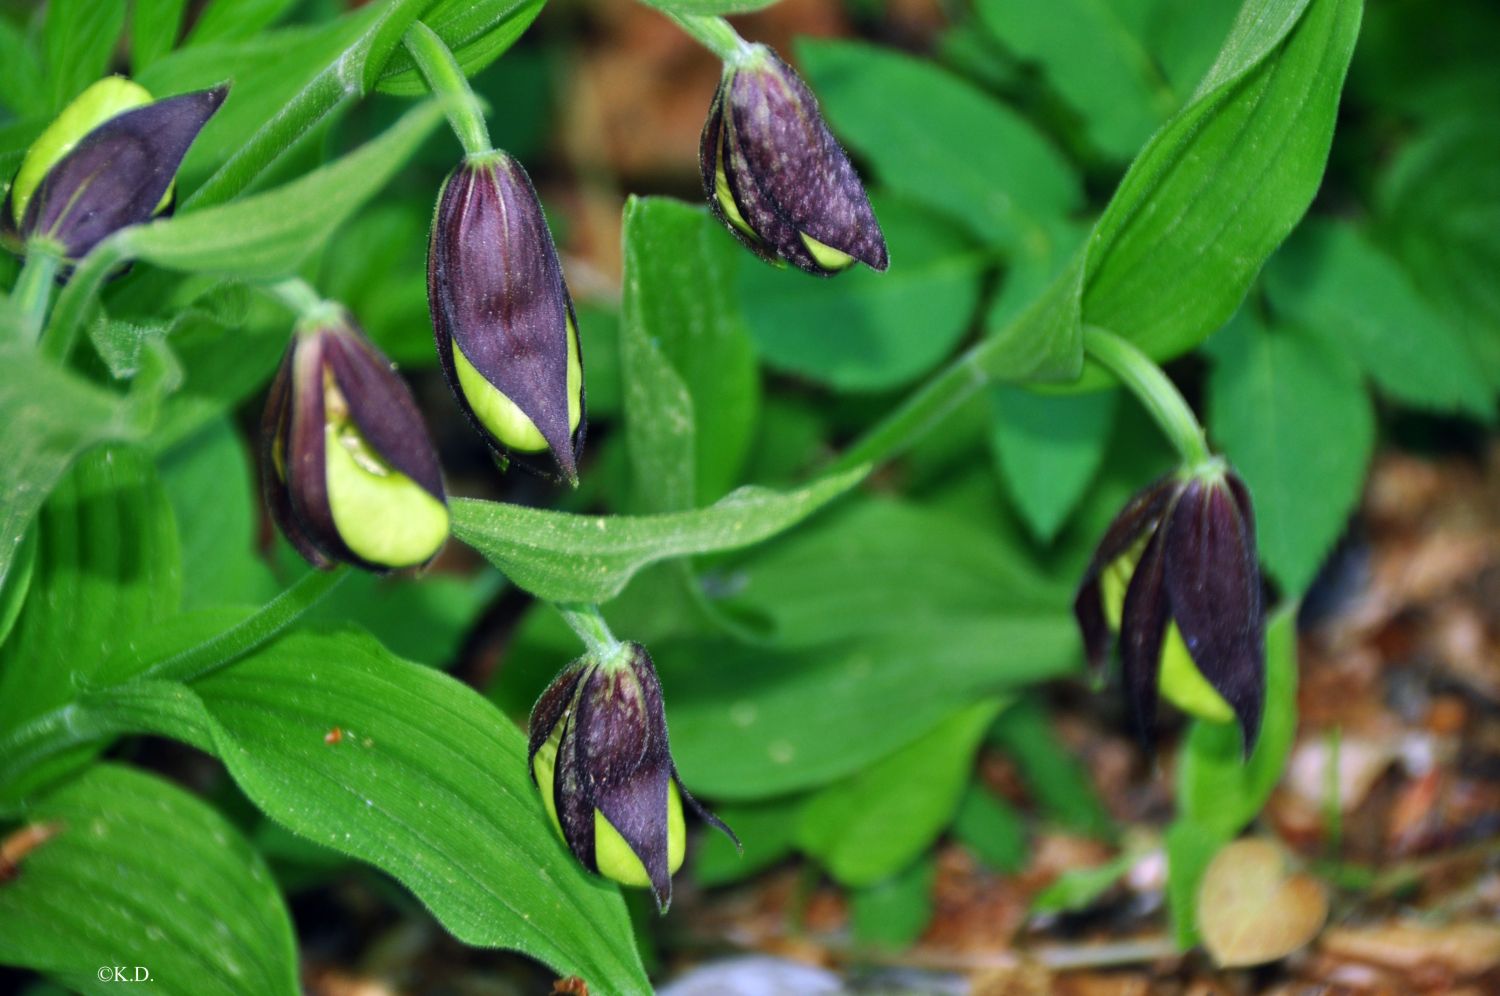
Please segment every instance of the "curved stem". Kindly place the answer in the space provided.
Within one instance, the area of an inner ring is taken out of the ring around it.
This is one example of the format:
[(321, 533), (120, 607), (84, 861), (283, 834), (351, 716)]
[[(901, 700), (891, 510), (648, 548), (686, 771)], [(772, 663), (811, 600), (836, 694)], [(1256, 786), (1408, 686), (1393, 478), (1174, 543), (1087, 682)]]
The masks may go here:
[(11, 297), (20, 316), (21, 323), (19, 327), (20, 339), (28, 345), (34, 344), (40, 335), (56, 284), (56, 276), (62, 264), (61, 254), (51, 245), (41, 241), (34, 241), (28, 244), (24, 264), (16, 283), (11, 292)]
[(612, 666), (622, 663), (625, 656), (623, 644), (615, 638), (597, 606), (591, 603), (551, 603), (584, 644), (586, 648), (586, 654), (599, 664)]
[(312, 286), (300, 278), (292, 277), (265, 286), (265, 290), (296, 316), (298, 327), (321, 325), (338, 321), (344, 312), (339, 304), (323, 299)]
[(481, 156), (493, 152), (481, 101), (474, 93), (461, 66), (440, 36), (424, 23), (417, 21), (412, 24), (403, 37), (403, 43), (422, 73), (433, 93), (442, 99), (452, 128), (470, 157)]
[(1179, 453), (1187, 468), (1195, 468), (1210, 461), (1211, 457), (1204, 431), (1188, 404), (1160, 367), (1127, 340), (1104, 329), (1085, 326), (1083, 342), (1086, 353), (1112, 374), (1138, 398)]
[(668, 16), (690, 36), (731, 66), (743, 63), (756, 53), (757, 47), (745, 41), (724, 17), (669, 13)]

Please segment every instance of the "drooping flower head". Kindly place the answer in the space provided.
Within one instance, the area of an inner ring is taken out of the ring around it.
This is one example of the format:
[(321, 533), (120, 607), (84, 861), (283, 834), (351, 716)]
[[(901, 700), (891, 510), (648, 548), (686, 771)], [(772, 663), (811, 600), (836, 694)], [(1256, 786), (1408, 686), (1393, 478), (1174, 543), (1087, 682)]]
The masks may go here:
[(754, 46), (753, 53), (737, 63), (727, 64), (701, 137), (700, 166), (704, 188), (711, 209), (739, 240), (768, 261), (783, 260), (809, 273), (826, 276), (843, 271), (858, 261), (883, 272), (888, 266), (887, 246), (859, 177), (821, 115), (816, 98), (799, 76), (768, 47)]
[(1142, 737), (1149, 741), (1154, 725), (1158, 692), (1189, 713), (1218, 722), (1238, 721), (1247, 753), (1258, 735), (1265, 691), (1264, 611), (1251, 502), (1244, 484), (1219, 460), (1200, 471), (1164, 477), (1133, 498), (1109, 527), (1086, 572), (1073, 606), (1091, 663), (1097, 671), (1105, 667), (1117, 634), (1127, 699)]
[(342, 561), (380, 572), (426, 564), (439, 552), (449, 533), (449, 516), (438, 458), (409, 388), (348, 315), (330, 309), (329, 314), (301, 323), (271, 386), (263, 421), (263, 494), (278, 526), (303, 557), (322, 570)]
[(650, 887), (663, 911), (671, 900), (671, 875), (681, 867), (685, 853), (684, 802), (707, 822), (738, 842), (730, 829), (700, 805), (683, 789), (671, 756), (660, 686), (651, 658), (639, 644), (626, 643), (611, 660), (581, 659), (565, 669), (537, 701), (530, 718), (529, 766), (549, 817), (575, 856), (588, 869), (627, 886)]
[(17, 172), (0, 215), (6, 242), (18, 249), (32, 239), (47, 239), (59, 245), (65, 258), (79, 259), (99, 242), (120, 229), (145, 222), (170, 205), (174, 176), (194, 139), (223, 102), (229, 89), (225, 86), (154, 101), (144, 87), (120, 77), (106, 77), (83, 91), (31, 145)]
[(538, 470), (545, 466), (538, 459), (548, 453), (563, 477), (574, 481), (585, 430), (585, 401), (580, 350), (573, 307), (543, 212), (526, 172), (517, 161), (499, 151), (482, 157), (470, 157), (449, 176), (440, 194), (429, 243), (428, 292), (438, 354), (449, 385), (472, 423), (498, 453)]

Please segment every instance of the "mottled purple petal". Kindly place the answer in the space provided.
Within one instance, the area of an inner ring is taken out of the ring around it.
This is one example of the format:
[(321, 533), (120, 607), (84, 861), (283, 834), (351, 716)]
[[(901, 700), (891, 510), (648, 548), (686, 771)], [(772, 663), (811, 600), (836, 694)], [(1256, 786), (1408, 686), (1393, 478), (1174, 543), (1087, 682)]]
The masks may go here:
[[(772, 235), (752, 220), (752, 226), (785, 257), (810, 272), (827, 273), (813, 261), (811, 268), (798, 260), (797, 247), (810, 259), (797, 234), (788, 239), (784, 229), (805, 234), (880, 271), (889, 265), (885, 242), (859, 177), (821, 115), (816, 98), (797, 74), (775, 53), (765, 49), (763, 63), (738, 69), (731, 82), (729, 98), (733, 162), (743, 170), (766, 205), (756, 210), (772, 212), (785, 223)], [(742, 176), (739, 189), (749, 187)]]
[(549, 738), (572, 703), (580, 680), (588, 673), (591, 665), (584, 661), (575, 661), (562, 671), (542, 694), (534, 705), (529, 718), (528, 769), (533, 762), (538, 751)]

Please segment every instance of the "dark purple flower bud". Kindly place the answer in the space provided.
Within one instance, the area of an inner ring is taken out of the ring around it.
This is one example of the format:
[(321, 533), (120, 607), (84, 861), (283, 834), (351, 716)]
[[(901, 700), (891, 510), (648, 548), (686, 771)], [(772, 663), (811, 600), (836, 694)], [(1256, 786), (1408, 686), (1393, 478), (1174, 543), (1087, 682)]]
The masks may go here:
[(576, 857), (589, 870), (626, 885), (651, 888), (663, 912), (671, 902), (671, 875), (681, 867), (685, 853), (684, 802), (701, 818), (739, 843), (730, 829), (697, 802), (683, 789), (671, 756), (660, 687), (652, 661), (642, 646), (627, 642), (610, 662), (583, 658), (565, 669), (535, 704), (530, 720), (529, 765), (550, 819)]
[(585, 429), (585, 406), (581, 354), (572, 304), (543, 212), (527, 174), (517, 161), (499, 152), (480, 158), (471, 157), (450, 175), (440, 195), (429, 243), (428, 292), (438, 354), (449, 385), (473, 424), (499, 454), (541, 471), (537, 458), (548, 452), (563, 476), (574, 482)]
[(59, 244), (66, 259), (79, 259), (106, 237), (123, 228), (146, 222), (168, 205), (175, 175), (193, 140), (226, 99), (227, 85), (150, 102), (150, 95), (135, 83), (111, 76), (86, 89), (37, 140), (22, 163), (0, 215), (7, 242), (18, 244), (40, 238)]
[(303, 557), (321, 570), (341, 561), (379, 572), (425, 564), (437, 554), (449, 534), (449, 517), (438, 458), (408, 387), (349, 317), (341, 313), (299, 327), (272, 384), (262, 424), (264, 497), (279, 527)]
[(701, 136), (700, 165), (705, 193), (715, 215), (747, 246), (768, 261), (784, 260), (807, 272), (824, 276), (840, 272), (858, 260), (881, 272), (889, 266), (886, 244), (860, 179), (822, 117), (815, 97), (798, 75), (768, 47), (756, 46), (755, 53), (739, 64), (727, 65)]
[(1265, 685), (1264, 611), (1251, 502), (1242, 481), (1218, 460), (1198, 474), (1175, 474), (1158, 481), (1131, 500), (1107, 531), (1086, 572), (1073, 605), (1090, 661), (1097, 671), (1105, 665), (1117, 633), (1124, 681), (1129, 703), (1142, 737), (1149, 742), (1154, 725), (1158, 691), (1185, 711), (1216, 722), (1239, 722), (1247, 754), (1258, 737)]

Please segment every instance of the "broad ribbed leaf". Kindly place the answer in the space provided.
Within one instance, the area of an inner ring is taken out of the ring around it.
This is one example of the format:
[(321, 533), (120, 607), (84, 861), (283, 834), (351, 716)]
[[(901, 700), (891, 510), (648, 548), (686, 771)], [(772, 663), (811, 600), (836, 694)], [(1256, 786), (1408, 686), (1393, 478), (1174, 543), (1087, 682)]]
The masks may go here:
[(890, 390), (915, 380), (948, 357), (971, 327), (987, 258), (964, 229), (939, 214), (878, 193), (871, 199), (896, 265), (884, 273), (857, 266), (834, 280), (808, 280), (803, 273), (766, 266), (749, 254), (740, 254), (739, 291), (760, 358), (768, 365), (848, 392)]
[(1272, 304), (1287, 318), (1319, 332), (1353, 356), (1385, 394), (1408, 404), (1484, 417), (1494, 413), (1495, 401), (1478, 360), (1459, 330), (1420, 295), (1402, 269), (1349, 224), (1309, 223), (1301, 228), (1267, 267), (1265, 285)]
[(759, 381), (748, 331), (734, 291), (734, 273), (741, 251), (705, 210), (666, 198), (632, 199), (626, 205), (624, 219), (624, 271), (620, 350), (627, 443), (639, 507), (652, 512), (682, 511), (722, 497), (735, 483), (751, 443), (759, 397)]
[(1307, 590), (1328, 551), (1346, 527), (1349, 515), (1361, 493), (1375, 438), (1374, 412), (1358, 368), (1349, 356), (1322, 338), (1295, 327), (1266, 328), (1243, 316), (1213, 342), (1214, 365), (1209, 381), (1209, 432), (1242, 476), (1253, 498), (1261, 557), (1268, 572), (1294, 595)]
[(791, 527), (858, 484), (867, 471), (860, 468), (824, 478), (797, 490), (780, 493), (757, 487), (743, 487), (704, 509), (647, 516), (588, 516), (471, 499), (456, 499), (452, 502), (453, 534), (476, 549), (518, 585), (542, 599), (563, 602), (603, 602), (615, 597), (639, 569), (656, 562), (690, 555), (742, 548)]
[(1091, 139), (1106, 155), (1128, 160), (1176, 105), (1175, 96), (1147, 49), (1151, 0), (1071, 0), (1042, 4), (1027, 0), (982, 0), (975, 6), (983, 22), (1009, 48), (1027, 61), (1038, 63), (1048, 82), (1082, 115)]
[[(252, 993), (274, 996), (299, 993), (297, 957), (290, 920), (279, 890), (263, 860), (233, 825), (203, 801), (159, 778), (121, 766), (103, 763), (37, 800), (26, 812), (26, 826), (56, 832), (24, 857), (17, 878), (0, 888), (0, 962), (41, 972), (69, 989), (85, 994), (106, 994), (130, 987), (183, 996)], [(112, 969), (119, 966), (128, 982), (116, 980)]]
[(927, 849), (952, 819), (969, 778), (974, 756), (985, 731), (1001, 707), (1001, 703), (990, 699), (969, 706), (919, 738), (847, 779), (829, 786), (810, 799), (801, 812), (798, 835), (799, 846), (818, 859), (841, 884), (857, 887), (870, 886), (900, 871)]
[(198, 176), (211, 168), (215, 172), (185, 200), (183, 207), (205, 207), (234, 198), (338, 109), (368, 92), (404, 33), (431, 0), (376, 0), (331, 23), (314, 28), (291, 28), (269, 32), (245, 42), (205, 44), (184, 48), (154, 63), (139, 81), (157, 94), (203, 88), (232, 77), (236, 86), (225, 106), (199, 139), (184, 166), (185, 175)]
[(367, 635), (349, 631), (327, 635), (293, 634), (230, 667), (188, 685), (152, 680), (123, 685), (85, 701), (81, 719), (106, 729), (154, 732), (184, 740), (220, 758), (246, 795), (269, 816), (298, 834), (387, 871), (418, 896), (456, 938), (468, 944), (517, 949), (563, 973), (581, 975), (598, 992), (649, 993), (623, 902), (614, 886), (585, 872), (554, 833), (528, 774), (526, 736), (478, 693), (441, 673), (396, 658)]
[[(970, 226), (987, 243), (1011, 246), (1033, 231), (1039, 220), (1073, 212), (1082, 201), (1079, 181), (1067, 161), (1022, 117), (974, 87), (932, 65), (897, 52), (856, 42), (807, 40), (796, 47), (808, 79), (836, 133), (864, 157), (884, 184), (915, 202), (937, 209)], [(903, 264), (899, 254), (892, 253), (892, 275)]]
[(853, 774), (867, 764), (919, 738), (979, 699), (1076, 672), (1080, 663), (1075, 625), (1061, 611), (1044, 616), (961, 616), (911, 621), (905, 626), (786, 651), (723, 640), (687, 639), (655, 643), (651, 649), (662, 679), (675, 758), (688, 787), (717, 799), (758, 799), (810, 788)]
[(1152, 137), (1122, 181), (1089, 241), (1082, 283), (1082, 320), (1126, 336), (1156, 359), (1173, 357), (1194, 346), (1233, 315), (1264, 262), (1301, 218), (1322, 180), (1345, 75), (1359, 29), (1363, 0), (1248, 0), (1213, 66), (1191, 101)]
[[(453, 52), (464, 73), (471, 77), (486, 68), (517, 41), (541, 11), (546, 0), (440, 0), (422, 15), (423, 22), (435, 32)], [(382, 70), (376, 89), (385, 93), (412, 96), (428, 93), (428, 86), (404, 48), (395, 51)]]
[(103, 390), (42, 358), (32, 347), (0, 344), (0, 368), (6, 372), (0, 379), (0, 574), (4, 573), (34, 515), (74, 460), (90, 447), (109, 440), (134, 438), (140, 434), (128, 400)]
[(86, 87), (105, 74), (115, 45), (124, 25), (126, 4), (119, 2), (98, 2), (94, 0), (48, 0), (44, 37), (52, 111), (59, 111)]
[(442, 110), (433, 102), (412, 109), (381, 136), (357, 150), (286, 185), (221, 206), (184, 213), (124, 232), (117, 243), (126, 254), (177, 270), (229, 273), (241, 277), (274, 277), (294, 272), (356, 209), (377, 193), (397, 170), (403, 167), (442, 118)]

